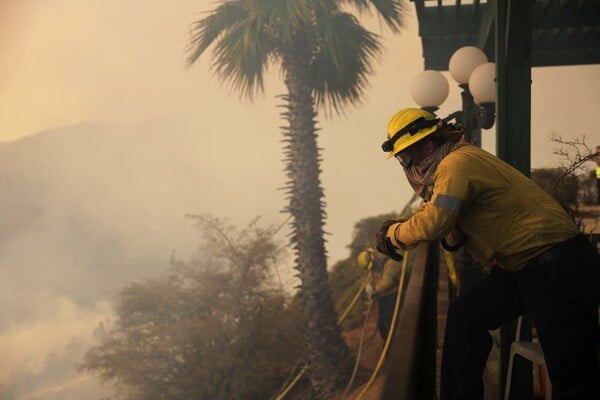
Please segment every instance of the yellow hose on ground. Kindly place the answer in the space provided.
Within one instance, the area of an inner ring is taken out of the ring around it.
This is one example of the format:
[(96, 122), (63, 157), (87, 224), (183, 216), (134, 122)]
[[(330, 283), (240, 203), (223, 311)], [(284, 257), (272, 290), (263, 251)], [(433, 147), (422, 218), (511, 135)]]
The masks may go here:
[(408, 260), (408, 251), (405, 250), (400, 279), (398, 286), (399, 286), (391, 326), (393, 328), (392, 332), (388, 333), (385, 344), (375, 369), (372, 374), (369, 380), (365, 386), (356, 399), (356, 400), (360, 400), (364, 395), (371, 385), (375, 379), (385, 359), (387, 352), (389, 346), (395, 329), (397, 316), (398, 314), (401, 298), (407, 262)]
[(295, 385), (303, 375), (307, 369), (307, 365), (305, 365), (296, 376), (285, 389), (285, 390), (280, 393), (276, 399), (276, 400), (280, 400), (284, 398), (287, 394)]
[[(338, 319), (337, 323), (338, 325), (344, 320), (359, 298), (363, 291), (369, 279), (365, 279), (350, 304)], [(290, 383), (274, 400), (279, 400), (283, 399), (296, 384), (306, 371), (308, 367), (305, 365), (300, 371), (297, 375)]]
[(360, 362), (360, 358), (362, 353), (364, 336), (366, 329), (367, 324), (370, 316), (370, 312), (372, 307), (373, 301), (369, 301), (367, 311), (365, 314), (364, 321), (361, 331), (357, 353), (354, 368), (350, 380), (347, 385), (340, 399), (341, 400), (345, 400), (346, 396), (352, 385), (356, 376)]
[(350, 304), (338, 319), (337, 323), (338, 325), (344, 320), (359, 298), (367, 284), (368, 280), (369, 279), (365, 279)]

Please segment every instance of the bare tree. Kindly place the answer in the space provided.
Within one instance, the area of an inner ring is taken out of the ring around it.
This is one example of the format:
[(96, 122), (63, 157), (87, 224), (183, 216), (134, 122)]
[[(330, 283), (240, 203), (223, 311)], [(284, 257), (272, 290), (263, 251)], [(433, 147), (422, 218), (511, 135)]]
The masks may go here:
[(254, 399), (266, 398), (275, 391), (300, 356), (305, 352), (301, 335), (302, 315), (297, 305), (283, 292), (278, 289), (272, 273), (273, 263), (284, 255), (275, 238), (276, 228), (259, 228), (255, 219), (241, 231), (219, 219), (205, 216), (190, 216), (202, 239), (196, 256), (188, 262), (172, 260), (172, 267), (165, 276), (130, 284), (119, 292), (115, 306), (115, 320), (108, 326), (101, 325), (96, 333), (100, 343), (88, 350), (78, 369), (93, 373), (114, 385), (117, 393), (109, 399), (122, 400)]
[[(589, 192), (593, 185), (588, 175), (585, 165), (596, 160), (597, 154), (586, 142), (586, 135), (582, 135), (577, 138), (566, 138), (556, 132), (552, 132), (548, 140), (556, 145), (553, 150), (553, 154), (557, 156), (559, 161), (560, 166), (557, 170), (558, 174), (554, 176), (550, 192), (553, 194), (570, 213), (578, 225), (582, 226), (582, 217), (579, 213), (579, 206), (585, 198), (590, 197)], [(557, 194), (561, 191), (561, 186), (565, 192), (565, 187), (571, 186), (575, 182), (575, 189), (570, 189), (577, 191), (574, 195), (575, 201), (569, 202), (561, 201), (561, 196)], [(580, 186), (589, 186), (587, 191)]]
[[(585, 170), (583, 167), (587, 162), (594, 161), (596, 154), (586, 142), (586, 136), (582, 134), (581, 139), (577, 138), (571, 139), (566, 139), (556, 132), (552, 132), (549, 138), (550, 142), (557, 144), (560, 147), (555, 147), (553, 151), (554, 155), (558, 156), (561, 166), (564, 170), (561, 179), (571, 174), (577, 175)], [(555, 184), (559, 184), (558, 180)]]

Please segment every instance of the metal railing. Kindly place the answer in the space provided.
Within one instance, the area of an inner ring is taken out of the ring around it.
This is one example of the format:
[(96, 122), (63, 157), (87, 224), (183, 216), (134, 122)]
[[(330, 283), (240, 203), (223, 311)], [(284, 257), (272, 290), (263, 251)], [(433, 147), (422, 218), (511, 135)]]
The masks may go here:
[(426, 400), (435, 398), (436, 378), (436, 341), (437, 319), (437, 300), (439, 265), (439, 248), (437, 243), (423, 243), (416, 250), (416, 254), (406, 295), (394, 334), (393, 343), (389, 361), (389, 369), (385, 377), (381, 400)]
[[(436, 367), (438, 300), (439, 266), (440, 262), (438, 243), (423, 243), (417, 248), (405, 298), (394, 333), (387, 374), (384, 378), (381, 400), (427, 400), (436, 398)], [(512, 374), (519, 379), (514, 391), (519, 394), (514, 398), (533, 398), (532, 387), (531, 366), (520, 366)], [(516, 320), (506, 324), (500, 338), (501, 343), (500, 352), (505, 347), (509, 347), (514, 338), (513, 324)], [(502, 398), (506, 377), (506, 363), (501, 356), (498, 398)], [(600, 234), (588, 234), (592, 244), (600, 250)], [(531, 331), (531, 322), (526, 321), (527, 329)]]

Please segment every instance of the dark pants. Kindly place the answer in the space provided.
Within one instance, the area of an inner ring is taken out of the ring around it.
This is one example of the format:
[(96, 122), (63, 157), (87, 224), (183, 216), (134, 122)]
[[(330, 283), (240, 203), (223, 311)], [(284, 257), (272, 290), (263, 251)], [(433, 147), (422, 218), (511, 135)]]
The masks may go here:
[(529, 315), (534, 322), (545, 356), (548, 371), (553, 387), (553, 400), (576, 399), (600, 399), (600, 369), (598, 365), (600, 334), (598, 315), (600, 287), (600, 256), (587, 239), (581, 235), (558, 246), (564, 250), (560, 255), (542, 264), (532, 260), (520, 272), (509, 272), (496, 268), (479, 284), (453, 301), (450, 305), (447, 316), (441, 372), (441, 400), (466, 400), (483, 398), (483, 373), (492, 344), (489, 330), (493, 330), (523, 314)]
[(385, 341), (389, 333), (393, 317), (394, 310), (397, 297), (397, 292), (389, 295), (378, 297), (378, 319), (377, 323), (380, 336)]

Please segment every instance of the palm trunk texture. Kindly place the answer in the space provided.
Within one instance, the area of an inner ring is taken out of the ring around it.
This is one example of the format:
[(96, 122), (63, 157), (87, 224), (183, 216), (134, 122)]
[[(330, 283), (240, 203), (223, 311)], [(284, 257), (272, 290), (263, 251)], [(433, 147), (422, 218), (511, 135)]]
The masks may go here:
[(315, 399), (324, 399), (331, 398), (331, 394), (345, 385), (351, 365), (349, 350), (341, 335), (337, 322), (328, 281), (326, 252), (323, 227), (325, 215), (322, 189), (319, 176), (321, 159), (317, 142), (316, 114), (308, 78), (308, 63), (310, 56), (306, 40), (296, 40), (294, 48), (283, 55), (285, 82), (289, 94), (283, 98), (287, 101), (282, 117), (288, 121), (289, 126), (283, 127), (283, 139), (286, 163), (286, 174), (289, 180), (286, 184), (286, 197), (289, 201), (287, 210), (292, 216), (291, 242), (295, 251), (295, 265), (301, 281), (300, 293), (306, 323), (304, 331), (309, 367), (309, 377)]

